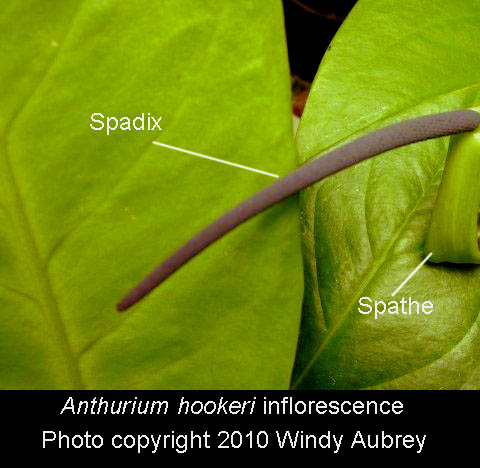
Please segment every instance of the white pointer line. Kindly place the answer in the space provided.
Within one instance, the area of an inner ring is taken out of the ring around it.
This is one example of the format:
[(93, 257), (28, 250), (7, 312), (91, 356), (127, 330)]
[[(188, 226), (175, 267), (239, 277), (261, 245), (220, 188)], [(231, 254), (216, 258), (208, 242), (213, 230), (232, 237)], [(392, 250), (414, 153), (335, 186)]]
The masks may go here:
[(256, 169), (238, 164), (227, 161), (198, 153), (176, 147), (155, 141), (153, 141), (153, 144), (186, 153), (192, 155), (211, 160), (225, 164), (243, 169), (276, 178), (279, 178), (279, 175), (274, 174)]
[(397, 293), (417, 272), (428, 260), (432, 255), (432, 251), (426, 257), (410, 274), (400, 285), (392, 294), (394, 297)]

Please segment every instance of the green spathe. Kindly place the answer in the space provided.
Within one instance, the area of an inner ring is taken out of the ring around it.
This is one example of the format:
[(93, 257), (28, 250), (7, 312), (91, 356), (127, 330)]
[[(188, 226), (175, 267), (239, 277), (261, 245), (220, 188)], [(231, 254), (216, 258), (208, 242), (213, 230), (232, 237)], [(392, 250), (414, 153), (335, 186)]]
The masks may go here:
[(478, 215), (480, 203), (480, 128), (472, 132), (462, 134), (451, 138), (445, 166), (423, 252), (432, 253), (431, 261), (438, 263), (442, 262), (465, 263), (480, 263), (480, 253), (478, 243)]

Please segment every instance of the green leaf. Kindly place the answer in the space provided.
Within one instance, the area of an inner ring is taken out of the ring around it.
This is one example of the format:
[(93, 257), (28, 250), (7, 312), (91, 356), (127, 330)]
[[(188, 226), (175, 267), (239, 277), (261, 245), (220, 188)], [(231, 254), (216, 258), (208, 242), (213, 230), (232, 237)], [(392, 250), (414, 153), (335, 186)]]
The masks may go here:
[[(333, 176), (306, 191), (302, 197), (303, 236), (305, 245), (307, 295), (304, 308), (299, 346), (292, 382), (294, 388), (475, 388), (480, 387), (480, 332), (479, 328), (480, 272), (479, 267), (426, 264), (393, 299), (392, 293), (424, 258), (423, 249), (448, 146), (448, 138), (443, 138), (396, 150)], [(303, 160), (379, 127), (414, 116), (474, 106), (479, 103), (480, 59), (477, 45), (480, 40), (480, 13), (475, 2), (459, 0), (449, 2), (425, 1), (366, 0), (358, 2), (336, 36), (322, 62), (301, 122), (297, 142)], [(358, 300), (366, 296), (386, 302), (404, 297), (421, 302), (432, 301), (435, 309), (430, 315), (385, 315), (378, 318), (360, 314)]]
[[(295, 166), (295, 150), (292, 136), (288, 68), (280, 1), (198, 2), (192, 0), (138, 1), (62, 1), (6, 0), (0, 13), (0, 214), (0, 387), (8, 388), (287, 388), (294, 358), (303, 286), (296, 200), (289, 201), (250, 221), (196, 258), (134, 309), (120, 315), (114, 308), (120, 297), (168, 254), (213, 219), (275, 179), (152, 145), (154, 140), (278, 174), (289, 172)], [(162, 131), (117, 131), (109, 134), (90, 129), (90, 115), (98, 112), (106, 116), (133, 117), (145, 112), (162, 118)]]

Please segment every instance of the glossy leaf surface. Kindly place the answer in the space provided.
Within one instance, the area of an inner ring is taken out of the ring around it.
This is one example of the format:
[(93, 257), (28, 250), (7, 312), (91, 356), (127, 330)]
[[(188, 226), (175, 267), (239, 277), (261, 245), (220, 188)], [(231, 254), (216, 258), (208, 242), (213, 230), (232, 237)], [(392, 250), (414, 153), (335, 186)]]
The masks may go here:
[[(295, 388), (479, 388), (480, 344), (480, 269), (476, 266), (426, 264), (394, 298), (392, 293), (423, 259), (423, 249), (448, 146), (448, 139), (444, 138), (393, 151), (331, 177), (305, 192), (302, 197), (303, 232), (307, 286), (299, 347), (292, 383)], [(358, 2), (333, 41), (321, 64), (301, 122), (297, 140), (302, 161), (376, 128), (407, 118), (435, 112), (471, 107), (479, 103), (480, 57), (477, 46), (480, 40), (480, 11), (476, 2), (458, 0), (450, 2), (426, 1), (365, 0)], [(420, 302), (433, 301), (434, 311), (429, 315), (384, 315), (378, 318), (358, 313), (359, 299), (366, 296), (386, 302), (404, 297)]]

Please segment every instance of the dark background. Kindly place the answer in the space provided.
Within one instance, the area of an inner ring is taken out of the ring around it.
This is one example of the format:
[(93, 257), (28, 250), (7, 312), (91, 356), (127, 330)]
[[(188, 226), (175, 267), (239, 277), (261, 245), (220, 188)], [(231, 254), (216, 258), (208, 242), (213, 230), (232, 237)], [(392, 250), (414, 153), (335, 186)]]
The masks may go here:
[[(278, 457), (284, 465), (291, 460), (297, 465), (328, 463), (329, 459), (354, 462), (352, 466), (372, 465), (372, 461), (380, 459), (388, 462), (406, 460), (424, 464), (427, 460), (455, 459), (460, 463), (478, 458), (476, 424), (479, 414), (477, 392), (436, 391), (347, 391), (339, 392), (317, 391), (256, 391), (82, 391), (14, 391), (4, 392), (0, 401), (0, 412), (2, 419), (2, 434), (0, 438), (0, 448), (4, 459), (10, 455), (12, 460), (19, 461), (23, 458), (36, 464), (61, 459), (78, 463), (88, 461), (98, 465), (105, 459), (109, 465), (116, 463), (117, 457), (124, 464), (131, 458), (138, 467), (146, 458), (155, 457), (155, 466), (170, 466), (169, 460), (174, 459), (174, 463), (197, 463), (201, 458), (210, 462), (220, 457), (237, 463), (241, 460), (270, 465)], [(261, 406), (264, 397), (279, 401), (284, 397), (291, 397), (295, 400), (354, 401), (402, 401), (405, 410), (399, 415), (314, 414), (310, 415), (262, 415)], [(155, 454), (145, 451), (139, 455), (132, 449), (114, 449), (108, 443), (112, 435), (187, 433), (192, 430), (198, 433), (208, 430), (212, 435), (212, 449), (192, 449), (181, 455), (170, 449), (163, 449)], [(69, 396), (78, 401), (102, 397), (109, 400), (132, 400), (135, 396), (142, 400), (170, 400), (171, 407), (167, 415), (92, 415), (60, 413)], [(331, 449), (277, 449), (273, 434), (277, 430), (301, 431), (320, 435), (328, 431), (345, 435), (345, 442), (340, 452), (334, 455)], [(251, 400), (257, 398), (257, 410), (251, 415), (178, 415), (175, 410), (182, 396), (189, 401), (228, 400)], [(382, 430), (389, 434), (427, 434), (424, 447), (421, 453), (405, 448), (364, 448), (357, 446), (350, 448), (347, 442), (352, 440), (357, 429), (364, 434), (380, 434)], [(269, 432), (271, 443), (264, 449), (243, 447), (225, 450), (213, 448), (214, 436), (220, 430), (246, 432), (263, 430)], [(59, 431), (71, 437), (75, 434), (102, 434), (106, 445), (101, 449), (59, 448), (53, 443), (42, 449), (42, 431)]]
[(324, 53), (341, 24), (356, 2), (356, 0), (342, 0), (338, 1), (328, 0), (283, 0), (290, 66), (291, 74), (307, 82), (312, 82)]

